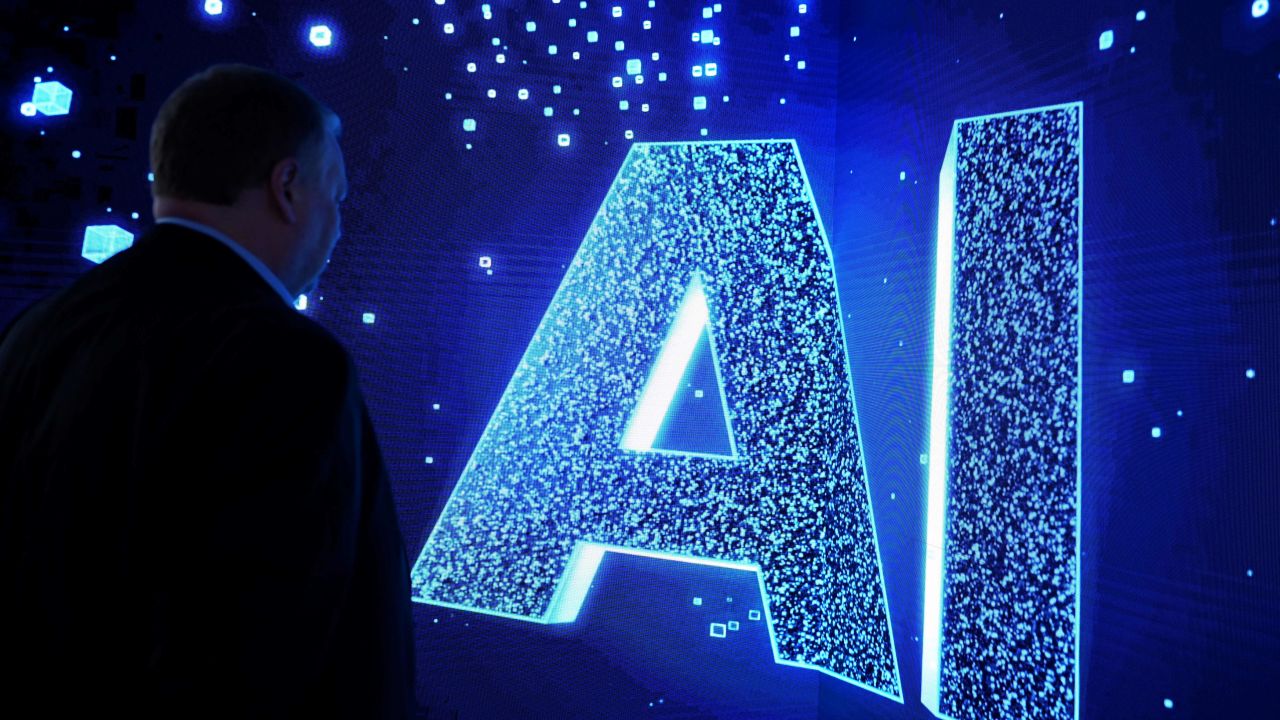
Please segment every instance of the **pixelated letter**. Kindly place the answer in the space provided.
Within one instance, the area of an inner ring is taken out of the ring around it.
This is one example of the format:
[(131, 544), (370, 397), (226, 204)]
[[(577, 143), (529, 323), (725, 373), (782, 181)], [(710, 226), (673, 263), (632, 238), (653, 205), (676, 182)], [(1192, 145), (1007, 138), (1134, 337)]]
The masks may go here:
[[(752, 570), (759, 574), (777, 662), (816, 669), (900, 701), (901, 691), (830, 251), (794, 141), (636, 145), (632, 148), (412, 570), (415, 600), (544, 623), (573, 620), (604, 552), (619, 551)], [(671, 398), (661, 390), (684, 351), (666, 346), (692, 342), (702, 327), (710, 331), (732, 446), (730, 453), (702, 454), (652, 450), (652, 429)]]
[(922, 702), (940, 717), (974, 720), (998, 718), (1072, 718), (1078, 716), (1078, 645), (1081, 242), (1083, 142), (1081, 103), (956, 121), (940, 177), (929, 469)]

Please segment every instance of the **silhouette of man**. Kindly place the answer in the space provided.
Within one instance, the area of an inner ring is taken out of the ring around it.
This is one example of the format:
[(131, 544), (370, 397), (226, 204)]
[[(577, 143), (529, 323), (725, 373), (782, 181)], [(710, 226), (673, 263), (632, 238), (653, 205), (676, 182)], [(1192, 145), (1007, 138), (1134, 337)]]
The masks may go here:
[(0, 704), (34, 709), (33, 716), (398, 718), (410, 716), (413, 702), (409, 571), (383, 463), (350, 356), (334, 336), (293, 309), (294, 298), (314, 287), (340, 234), (339, 206), (348, 190), (335, 115), (301, 87), (275, 74), (248, 66), (221, 65), (190, 78), (167, 99), (154, 123), (151, 140), (155, 227), (135, 244), (24, 313), (0, 340), (0, 650)]

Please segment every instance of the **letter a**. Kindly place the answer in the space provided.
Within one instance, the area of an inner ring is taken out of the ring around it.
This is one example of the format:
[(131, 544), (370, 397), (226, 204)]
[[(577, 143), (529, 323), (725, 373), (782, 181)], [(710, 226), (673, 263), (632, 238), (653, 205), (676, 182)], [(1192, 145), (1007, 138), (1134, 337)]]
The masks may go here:
[[(574, 621), (605, 551), (629, 553), (756, 572), (777, 662), (818, 670), (896, 700), (902, 696), (830, 250), (797, 149), (793, 141), (633, 145), (413, 569), (413, 588), (417, 601), (544, 623)], [(720, 391), (729, 452), (680, 452), (655, 442), (693, 348), (708, 333)]]

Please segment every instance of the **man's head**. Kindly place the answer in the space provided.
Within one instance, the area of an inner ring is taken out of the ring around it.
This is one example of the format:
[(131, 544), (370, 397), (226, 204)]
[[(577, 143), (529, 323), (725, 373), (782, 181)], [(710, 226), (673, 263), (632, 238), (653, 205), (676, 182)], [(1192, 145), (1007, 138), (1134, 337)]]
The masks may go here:
[(153, 126), (150, 147), (155, 217), (181, 217), (206, 224), (227, 234), (263, 261), (295, 295), (312, 290), (340, 235), (339, 205), (348, 192), (345, 165), (336, 139), (341, 127), (337, 116), (302, 87), (274, 73), (244, 65), (216, 65), (186, 80), (163, 104)]

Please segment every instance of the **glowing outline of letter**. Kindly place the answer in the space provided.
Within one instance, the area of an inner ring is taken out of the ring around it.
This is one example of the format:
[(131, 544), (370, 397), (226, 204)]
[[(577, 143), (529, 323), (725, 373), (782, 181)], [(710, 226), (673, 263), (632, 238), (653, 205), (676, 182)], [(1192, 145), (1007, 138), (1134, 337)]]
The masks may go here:
[[(1078, 174), (1080, 233), (1083, 229), (1084, 182), (1083, 103), (1078, 101), (958, 119), (954, 121), (939, 179), (939, 211), (935, 276), (934, 328), (932, 360), (926, 538), (925, 587), (922, 640), (922, 672), (921, 701), (936, 717), (955, 720), (940, 711), (942, 606), (945, 590), (945, 539), (947, 494), (948, 426), (950, 391), (950, 360), (953, 278), (957, 136), (960, 124), (1074, 107), (1080, 113), (1079, 124), (1081, 143)], [(1081, 705), (1079, 656), (1081, 601), (1080, 595), (1082, 470), (1083, 402), (1083, 351), (1077, 353), (1076, 511), (1075, 542), (1074, 685), (1074, 718), (1079, 718)], [(1083, 299), (1081, 295), (1076, 317), (1078, 342), (1083, 342)], [(1077, 243), (1078, 281), (1083, 288), (1083, 241)]]
[[(873, 503), (869, 490), (869, 472), (863, 455), (863, 483), (867, 488), (866, 507), (881, 597), (884, 605), (885, 626), (897, 695), (823, 667), (781, 658), (771, 611), (771, 599), (764, 582), (764, 572), (759, 564), (632, 548), (591, 541), (576, 541), (565, 568), (560, 575), (551, 602), (540, 617), (423, 597), (415, 591), (411, 599), (415, 602), (538, 624), (555, 624), (571, 622), (577, 618), (605, 552), (613, 552), (729, 569), (750, 571), (756, 573), (774, 663), (816, 671), (899, 703), (904, 703), (895, 640)], [(603, 211), (637, 149), (668, 146), (790, 144), (804, 186), (803, 195), (812, 209), (818, 238), (827, 264), (834, 272), (834, 257), (805, 166), (795, 139), (761, 139), (757, 140), (634, 143), (620, 166), (596, 215)], [(861, 428), (843, 326), (844, 315), (838, 282), (832, 285), (847, 389), (854, 428)], [(421, 564), (455, 501), (462, 483), (459, 478), (430, 532), (414, 565), (415, 570)], [(549, 310), (557, 305), (571, 275), (566, 272), (548, 306)], [(649, 452), (708, 457), (724, 461), (727, 456), (657, 450)], [(519, 375), (518, 371), (509, 378), (498, 405), (500, 409)], [(483, 433), (467, 460), (466, 467), (471, 468), (484, 441)], [(588, 248), (583, 242), (570, 265), (575, 267)], [(545, 314), (530, 342), (530, 348), (544, 327)], [(721, 383), (721, 403), (727, 402), (716, 359), (717, 380)], [(708, 324), (714, 354), (715, 350), (713, 326)], [(733, 432), (726, 418), (732, 441)]]

